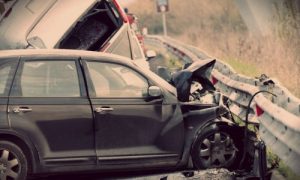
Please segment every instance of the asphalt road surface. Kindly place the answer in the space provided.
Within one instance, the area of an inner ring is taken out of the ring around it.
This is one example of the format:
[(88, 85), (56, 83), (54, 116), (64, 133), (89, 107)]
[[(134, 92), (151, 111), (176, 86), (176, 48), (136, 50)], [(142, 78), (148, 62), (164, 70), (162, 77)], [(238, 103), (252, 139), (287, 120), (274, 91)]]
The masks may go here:
[(234, 174), (225, 169), (208, 169), (210, 170), (206, 170), (194, 172), (194, 175), (191, 177), (186, 177), (180, 173), (162, 174), (156, 175), (138, 176), (117, 177), (121, 175), (115, 174), (110, 175), (96, 174), (87, 174), (75, 175), (73, 174), (59, 175), (44, 177), (33, 178), (30, 180), (64, 180), (68, 179), (77, 180), (230, 180), (234, 179)]

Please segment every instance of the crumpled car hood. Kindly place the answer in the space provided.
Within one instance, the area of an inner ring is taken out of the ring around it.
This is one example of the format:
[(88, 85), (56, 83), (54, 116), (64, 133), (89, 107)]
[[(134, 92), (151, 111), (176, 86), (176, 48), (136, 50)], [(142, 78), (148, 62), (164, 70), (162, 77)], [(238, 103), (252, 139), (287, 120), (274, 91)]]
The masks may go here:
[(200, 83), (202, 87), (202, 91), (208, 91), (215, 90), (215, 89), (212, 83), (209, 79), (213, 68), (216, 61), (215, 59), (210, 59), (206, 60), (201, 60), (190, 63), (185, 65), (185, 69), (182, 70), (174, 73), (171, 78), (171, 83), (175, 88), (176, 86), (178, 96), (178, 100), (182, 102), (188, 102), (189, 100), (190, 92), (192, 81), (196, 81)]

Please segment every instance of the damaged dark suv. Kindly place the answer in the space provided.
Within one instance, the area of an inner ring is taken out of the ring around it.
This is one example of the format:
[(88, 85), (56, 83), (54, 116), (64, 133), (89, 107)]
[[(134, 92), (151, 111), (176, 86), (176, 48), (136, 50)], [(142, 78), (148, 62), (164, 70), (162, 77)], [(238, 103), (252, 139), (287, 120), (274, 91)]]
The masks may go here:
[[(215, 61), (211, 60), (195, 62), (186, 69), (175, 74), (172, 79), (173, 86), (149, 70), (141, 68), (128, 59), (117, 56), (87, 51), (63, 50), (14, 50), (0, 52), (0, 179), (24, 179), (29, 175), (87, 171), (108, 172), (127, 172), (134, 171), (138, 172), (188, 170), (218, 167), (233, 169), (237, 168), (244, 152), (242, 144), (244, 139), (242, 129), (228, 118), (228, 112), (217, 103), (219, 97), (214, 95), (212, 103), (201, 103), (195, 100), (190, 101), (191, 82), (198, 81), (205, 89), (212, 86), (206, 79)], [(250, 172), (253, 162), (251, 152), (247, 153), (246, 161), (250, 163)]]

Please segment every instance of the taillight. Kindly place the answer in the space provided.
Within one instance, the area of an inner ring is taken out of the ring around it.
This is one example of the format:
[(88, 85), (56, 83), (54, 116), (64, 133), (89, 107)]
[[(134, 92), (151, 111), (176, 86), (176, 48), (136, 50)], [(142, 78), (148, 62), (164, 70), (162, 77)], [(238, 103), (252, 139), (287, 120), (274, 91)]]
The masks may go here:
[(116, 7), (118, 11), (122, 17), (124, 23), (128, 23), (128, 19), (126, 14), (117, 1), (118, 0), (113, 0), (113, 2)]

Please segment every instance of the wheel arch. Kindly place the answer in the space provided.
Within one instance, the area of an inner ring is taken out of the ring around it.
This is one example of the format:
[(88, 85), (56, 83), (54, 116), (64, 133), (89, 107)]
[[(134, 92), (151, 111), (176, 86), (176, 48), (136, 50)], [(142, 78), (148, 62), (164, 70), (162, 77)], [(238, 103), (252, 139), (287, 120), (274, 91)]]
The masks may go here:
[(208, 128), (212, 126), (229, 126), (230, 128), (234, 128), (234, 130), (237, 130), (237, 134), (239, 132), (243, 133), (242, 132), (243, 129), (233, 122), (227, 119), (222, 117), (223, 118), (218, 118), (208, 122), (203, 125), (198, 127), (196, 131), (196, 133), (194, 137), (194, 142), (193, 140), (192, 147), (194, 143), (204, 129)]
[(195, 167), (195, 165), (192, 159), (192, 152), (194, 147), (197, 140), (201, 135), (204, 130), (208, 128), (213, 128), (216, 126), (227, 126), (233, 129), (233, 132), (239, 134), (243, 135), (242, 131), (243, 129), (233, 122), (227, 119), (222, 117), (223, 118), (217, 118), (202, 125), (197, 128), (196, 132), (190, 147), (189, 152), (190, 158), (189, 158), (191, 162), (189, 162), (190, 165), (191, 163), (194, 169)]
[(37, 171), (38, 166), (37, 166), (40, 161), (40, 159), (37, 151), (33, 144), (27, 139), (16, 133), (9, 131), (0, 131), (1, 140), (7, 141), (11, 142), (15, 144), (22, 150), (26, 157), (30, 157), (28, 159), (29, 167), (28, 171), (29, 173), (33, 173)]

